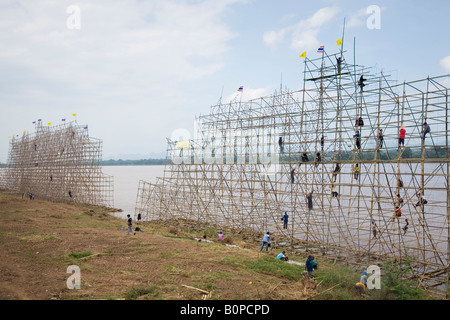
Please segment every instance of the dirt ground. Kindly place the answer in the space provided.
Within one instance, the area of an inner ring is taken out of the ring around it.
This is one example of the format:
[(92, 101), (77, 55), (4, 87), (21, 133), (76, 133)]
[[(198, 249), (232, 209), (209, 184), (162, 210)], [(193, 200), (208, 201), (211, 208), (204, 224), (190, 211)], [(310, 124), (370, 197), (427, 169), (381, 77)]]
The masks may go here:
[[(136, 224), (144, 231), (131, 235), (120, 229), (126, 226), (126, 222), (109, 214), (108, 209), (90, 206), (66, 204), (24, 199), (19, 195), (0, 193), (0, 300), (56, 300), (119, 299), (185, 300), (203, 300), (305, 299), (316, 294), (315, 282), (305, 278), (299, 281), (290, 280), (283, 277), (254, 270), (243, 266), (243, 261), (256, 261), (260, 255), (276, 253), (260, 253), (257, 244), (233, 242), (240, 248), (226, 246), (216, 241), (212, 243), (195, 241), (191, 233), (175, 232), (171, 227), (147, 223)], [(67, 282), (72, 273), (67, 273), (67, 268), (72, 265), (80, 266), (81, 289), (68, 289)]]

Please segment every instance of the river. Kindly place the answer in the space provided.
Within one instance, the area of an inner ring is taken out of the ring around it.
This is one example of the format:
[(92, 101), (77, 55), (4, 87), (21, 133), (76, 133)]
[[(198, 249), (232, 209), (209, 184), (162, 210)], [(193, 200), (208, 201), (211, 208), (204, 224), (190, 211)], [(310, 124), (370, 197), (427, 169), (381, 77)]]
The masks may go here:
[(102, 169), (103, 173), (114, 177), (114, 207), (123, 210), (123, 211), (114, 215), (125, 218), (127, 214), (134, 215), (136, 201), (139, 181), (143, 180), (147, 182), (156, 183), (157, 177), (162, 177), (164, 173), (164, 165), (150, 165), (148, 166), (103, 166)]

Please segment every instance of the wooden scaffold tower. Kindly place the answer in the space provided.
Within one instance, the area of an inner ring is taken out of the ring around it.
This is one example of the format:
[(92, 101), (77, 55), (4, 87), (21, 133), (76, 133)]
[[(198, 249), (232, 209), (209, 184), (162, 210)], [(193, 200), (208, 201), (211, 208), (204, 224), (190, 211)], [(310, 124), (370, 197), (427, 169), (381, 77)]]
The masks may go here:
[[(448, 292), (450, 251), (450, 176), (448, 140), (449, 136), (448, 89), (441, 83), (448, 75), (397, 84), (385, 73), (375, 74), (368, 68), (347, 62), (342, 51), (335, 54), (322, 53), (319, 59), (305, 59), (303, 89), (294, 91), (282, 90), (270, 96), (243, 102), (237, 100), (212, 106), (209, 114), (197, 117), (195, 137), (189, 141), (168, 141), (168, 158), (172, 162), (165, 167), (164, 175), (154, 184), (140, 181), (135, 211), (149, 220), (185, 220), (200, 225), (210, 225), (242, 231), (251, 230), (262, 234), (268, 231), (288, 239), (291, 246), (367, 266), (391, 258), (401, 261), (413, 260), (414, 277), (422, 287)], [(280, 219), (286, 211), (289, 216), (287, 228)]]
[(113, 207), (113, 177), (102, 173), (100, 165), (102, 154), (102, 141), (94, 138), (89, 137), (87, 126), (78, 125), (76, 120), (55, 126), (44, 126), (41, 121), (36, 121), (34, 134), (25, 133), (20, 137), (13, 137), (10, 143), (7, 166), (3, 172), (2, 183), (5, 189), (38, 199), (62, 202), (80, 203)]

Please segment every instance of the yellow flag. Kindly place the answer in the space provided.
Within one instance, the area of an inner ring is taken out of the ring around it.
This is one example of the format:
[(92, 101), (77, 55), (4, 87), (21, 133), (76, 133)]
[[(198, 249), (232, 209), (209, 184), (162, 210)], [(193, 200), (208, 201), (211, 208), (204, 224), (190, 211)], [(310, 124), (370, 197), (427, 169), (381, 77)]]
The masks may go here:
[(50, 121), (48, 124), (49, 125), (51, 125)]
[(26, 131), (24, 131), (23, 134), (26, 134)]
[(302, 58), (306, 58), (306, 52), (304, 52), (298, 57)]
[(342, 39), (338, 39), (336, 42), (338, 47), (339, 46), (342, 45)]
[(8, 136), (8, 138), (11, 138), (11, 136)]
[(72, 116), (76, 116), (76, 113), (73, 113)]

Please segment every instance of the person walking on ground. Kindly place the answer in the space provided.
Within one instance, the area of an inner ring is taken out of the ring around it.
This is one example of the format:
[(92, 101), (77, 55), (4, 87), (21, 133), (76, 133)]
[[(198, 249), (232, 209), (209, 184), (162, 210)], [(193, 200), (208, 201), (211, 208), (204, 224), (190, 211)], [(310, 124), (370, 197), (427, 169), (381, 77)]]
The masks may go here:
[(406, 134), (406, 131), (404, 127), (405, 126), (401, 126), (400, 128), (399, 135), (398, 145), (399, 147), (403, 146), (404, 148), (404, 142)]
[(220, 233), (219, 231), (218, 237), (218, 241), (222, 241), (224, 237), (222, 230)]
[(130, 215), (130, 214), (127, 215), (128, 221), (128, 226), (127, 235), (129, 235), (130, 231), (135, 235), (136, 235), (136, 232), (133, 230), (132, 225), (132, 219)]
[(314, 260), (314, 256), (310, 255), (309, 255), (305, 264), (305, 267), (308, 273), (309, 278), (313, 278), (313, 270), (316, 269), (317, 269), (318, 265)]
[(270, 238), (270, 233), (268, 232), (263, 236), (263, 240), (261, 248), (260, 252), (261, 251), (263, 251), (263, 248), (266, 247), (266, 253), (268, 250)]
[(288, 219), (289, 217), (286, 211), (283, 217), (283, 223), (284, 221), (283, 226), (284, 227), (282, 228), (287, 229), (288, 225)]

